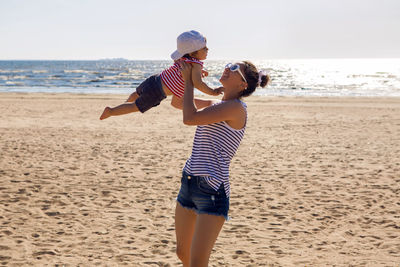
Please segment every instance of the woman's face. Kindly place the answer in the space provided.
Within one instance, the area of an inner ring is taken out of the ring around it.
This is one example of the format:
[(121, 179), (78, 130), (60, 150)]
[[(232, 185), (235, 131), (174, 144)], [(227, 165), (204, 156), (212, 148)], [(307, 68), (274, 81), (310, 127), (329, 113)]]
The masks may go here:
[[(232, 71), (228, 68), (225, 68), (223, 73), (219, 81), (220, 81), (224, 88), (237, 88), (244, 84), (245, 85), (246, 83), (243, 78), (239, 71)], [(240, 66), (240, 70), (244, 75), (244, 68), (245, 68), (244, 64), (239, 62), (240, 63), (235, 63), (233, 64), (237, 64)]]

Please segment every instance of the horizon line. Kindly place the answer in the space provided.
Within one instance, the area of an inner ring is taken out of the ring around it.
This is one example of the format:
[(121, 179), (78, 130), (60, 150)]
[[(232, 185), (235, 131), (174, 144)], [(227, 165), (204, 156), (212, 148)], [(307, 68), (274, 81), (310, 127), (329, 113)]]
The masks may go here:
[[(57, 59), (5, 59), (0, 59), (0, 61), (172, 61), (172, 59), (137, 59), (123, 58), (117, 57), (119, 58), (109, 58), (87, 59), (67, 59), (63, 58)], [(400, 57), (295, 57), (291, 58), (262, 58), (258, 59), (252, 58), (248, 60), (318, 60), (323, 59), (321, 60), (342, 59), (400, 59)], [(208, 59), (204, 60), (212, 61), (235, 60), (239, 60), (232, 58), (214, 58), (212, 59)]]

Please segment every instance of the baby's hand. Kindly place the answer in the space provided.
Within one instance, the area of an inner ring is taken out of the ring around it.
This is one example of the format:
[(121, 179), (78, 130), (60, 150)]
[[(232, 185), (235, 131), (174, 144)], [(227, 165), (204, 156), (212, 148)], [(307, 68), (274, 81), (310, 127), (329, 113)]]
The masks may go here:
[(208, 72), (208, 71), (202, 69), (201, 72), (201, 76), (202, 78), (207, 77), (209, 73)]
[(223, 90), (223, 87), (219, 87), (214, 89), (213, 88), (212, 95), (215, 95), (216, 96), (221, 94)]

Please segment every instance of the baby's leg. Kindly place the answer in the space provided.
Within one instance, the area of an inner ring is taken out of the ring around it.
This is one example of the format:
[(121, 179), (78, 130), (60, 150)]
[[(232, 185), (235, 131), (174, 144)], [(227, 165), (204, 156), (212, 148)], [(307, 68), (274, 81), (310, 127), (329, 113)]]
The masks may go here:
[(100, 120), (103, 120), (111, 116), (117, 116), (127, 114), (134, 112), (136, 112), (139, 110), (136, 105), (135, 103), (125, 103), (127, 104), (122, 104), (113, 108), (107, 107), (104, 110), (100, 118)]
[(166, 98), (166, 96), (163, 90), (160, 75), (152, 75), (137, 87), (136, 91), (139, 96), (135, 101), (136, 106), (141, 113), (145, 112), (151, 108), (159, 105), (162, 100)]
[(139, 96), (137, 92), (136, 91), (134, 92), (130, 95), (126, 101), (127, 102), (135, 102), (135, 101)]
[(129, 103), (122, 104), (114, 108), (106, 107), (101, 115), (100, 120), (103, 120), (111, 116), (117, 116), (139, 111), (143, 113), (154, 106), (159, 105), (162, 100), (166, 98), (166, 96), (162, 88), (160, 77), (157, 75), (153, 75), (144, 81), (136, 88), (136, 92), (132, 93), (129, 97), (127, 101)]

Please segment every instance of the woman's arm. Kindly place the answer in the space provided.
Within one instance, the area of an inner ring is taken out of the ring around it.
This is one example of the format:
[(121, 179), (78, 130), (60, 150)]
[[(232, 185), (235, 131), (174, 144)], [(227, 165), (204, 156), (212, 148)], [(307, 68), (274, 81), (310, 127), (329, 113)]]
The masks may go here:
[[(202, 109), (206, 107), (210, 106), (216, 102), (216, 100), (208, 99), (204, 99), (194, 98), (194, 102), (197, 109)], [(182, 110), (183, 108), (183, 97), (180, 98), (174, 95), (173, 95), (171, 100), (171, 104), (174, 108)]]
[(202, 125), (225, 121), (232, 127), (239, 129), (243, 127), (245, 123), (246, 115), (245, 111), (242, 105), (237, 101), (227, 101), (223, 103), (216, 105), (210, 106), (198, 111), (194, 103), (194, 96), (193, 92), (194, 88), (191, 78), (191, 73), (192, 69), (190, 65), (184, 62), (180, 62), (182, 75), (185, 81), (185, 89), (183, 105), (183, 120), (184, 124), (191, 125)]

